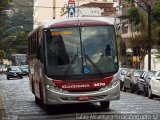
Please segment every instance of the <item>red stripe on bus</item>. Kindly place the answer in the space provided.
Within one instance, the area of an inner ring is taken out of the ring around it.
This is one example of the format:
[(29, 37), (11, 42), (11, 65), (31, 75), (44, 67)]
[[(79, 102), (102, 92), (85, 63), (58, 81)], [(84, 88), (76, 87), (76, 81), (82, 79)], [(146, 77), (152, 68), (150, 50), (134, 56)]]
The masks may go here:
[(57, 80), (53, 80), (53, 83), (59, 88), (61, 88), (67, 90), (78, 90), (93, 89), (100, 88), (104, 87), (110, 83), (112, 81), (113, 77), (113, 76), (109, 77), (106, 77), (102, 79), (98, 79), (93, 81), (92, 79), (91, 81), (89, 80), (84, 81), (86, 80), (81, 81), (83, 80), (77, 80), (79, 81), (75, 80), (70, 81), (66, 80), (68, 81)]

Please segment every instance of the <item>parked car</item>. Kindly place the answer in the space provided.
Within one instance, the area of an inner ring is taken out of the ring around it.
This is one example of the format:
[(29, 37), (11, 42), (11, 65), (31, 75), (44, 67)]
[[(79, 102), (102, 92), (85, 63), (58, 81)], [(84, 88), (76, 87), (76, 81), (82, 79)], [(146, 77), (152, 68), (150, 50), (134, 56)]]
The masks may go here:
[(120, 89), (122, 90), (124, 79), (125, 74), (126, 75), (128, 70), (130, 69), (128, 68), (119, 68), (120, 76), (119, 80), (120, 78)]
[(6, 72), (7, 68), (3, 65), (0, 65), (0, 72), (1, 74)]
[(148, 93), (148, 97), (151, 99), (157, 96), (160, 96), (160, 71), (158, 71), (154, 74), (156, 75), (152, 77), (149, 83)]
[(22, 71), (20, 70), (18, 66), (9, 66), (6, 73), (7, 79), (8, 80), (11, 78), (18, 78), (23, 79)]
[(146, 71), (142, 74), (140, 76), (137, 80), (137, 94), (141, 93), (142, 91), (144, 96), (148, 96), (148, 89), (149, 83), (152, 77), (155, 75), (156, 71), (152, 71), (154, 70), (150, 71)]
[(19, 67), (21, 70), (23, 75), (28, 75), (28, 65), (22, 65)]
[(0, 67), (0, 74), (4, 73), (3, 72), (3, 70), (1, 66)]
[(122, 90), (123, 90), (125, 93), (126, 89), (130, 89), (132, 93), (136, 91), (137, 87), (137, 79), (144, 71), (143, 70), (135, 69), (130, 69), (127, 73), (125, 77), (124, 75), (124, 80), (123, 84), (124, 82)]

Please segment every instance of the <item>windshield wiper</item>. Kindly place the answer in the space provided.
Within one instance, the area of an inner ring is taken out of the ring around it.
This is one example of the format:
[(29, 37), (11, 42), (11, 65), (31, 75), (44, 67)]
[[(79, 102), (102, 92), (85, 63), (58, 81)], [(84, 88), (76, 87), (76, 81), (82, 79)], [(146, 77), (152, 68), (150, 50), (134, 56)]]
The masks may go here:
[[(92, 60), (87, 54), (86, 56), (84, 44), (82, 44), (83, 46), (84, 53), (85, 59), (85, 63), (87, 58), (88, 60), (98, 72), (101, 78), (102, 77), (103, 79), (104, 76), (102, 72), (99, 68)], [(84, 66), (83, 65), (83, 67), (84, 67)]]
[(72, 66), (76, 60), (78, 56), (79, 55), (75, 55), (70, 63), (64, 73), (64, 77), (67, 75), (70, 70)]
[(88, 55), (85, 55), (85, 58), (88, 59), (88, 60), (98, 72), (100, 76), (100, 77), (104, 77), (103, 73), (102, 72), (99, 68), (92, 60)]

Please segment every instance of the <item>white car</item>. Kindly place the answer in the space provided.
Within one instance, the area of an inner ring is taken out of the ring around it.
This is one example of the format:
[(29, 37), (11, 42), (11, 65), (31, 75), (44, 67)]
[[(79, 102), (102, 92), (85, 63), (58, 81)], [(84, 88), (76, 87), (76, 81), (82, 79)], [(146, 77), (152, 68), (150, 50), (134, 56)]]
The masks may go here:
[(155, 76), (152, 77), (149, 83), (148, 93), (148, 97), (151, 99), (156, 96), (159, 96), (160, 98), (160, 71), (157, 71), (155, 75)]
[(119, 80), (120, 78), (120, 89), (121, 91), (124, 83), (124, 76), (126, 76), (127, 72), (131, 69), (129, 68), (119, 68), (120, 76)]

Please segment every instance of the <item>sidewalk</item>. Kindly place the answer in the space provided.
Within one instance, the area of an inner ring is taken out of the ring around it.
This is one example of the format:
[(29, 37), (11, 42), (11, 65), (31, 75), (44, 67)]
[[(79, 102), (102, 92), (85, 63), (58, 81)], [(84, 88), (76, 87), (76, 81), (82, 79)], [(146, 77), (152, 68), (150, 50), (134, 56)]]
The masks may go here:
[(4, 115), (5, 111), (4, 112), (3, 102), (0, 94), (0, 120), (3, 120), (2, 116)]
[[(3, 101), (1, 95), (1, 89), (0, 92), (0, 120), (4, 120), (3, 119), (2, 115), (3, 117), (5, 112), (3, 105)], [(2, 79), (0, 74), (0, 81)]]

